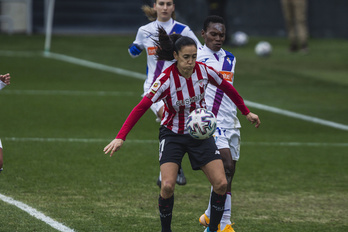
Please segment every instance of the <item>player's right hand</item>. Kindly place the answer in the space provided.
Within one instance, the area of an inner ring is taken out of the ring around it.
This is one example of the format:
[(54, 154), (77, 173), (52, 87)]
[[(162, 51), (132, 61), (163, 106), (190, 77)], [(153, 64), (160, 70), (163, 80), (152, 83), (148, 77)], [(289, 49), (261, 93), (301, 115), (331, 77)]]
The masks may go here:
[(103, 149), (105, 150), (103, 150), (105, 154), (108, 154), (110, 151), (110, 156), (111, 158), (114, 153), (119, 150), (123, 144), (124, 140), (120, 139), (117, 139), (117, 138), (113, 140)]

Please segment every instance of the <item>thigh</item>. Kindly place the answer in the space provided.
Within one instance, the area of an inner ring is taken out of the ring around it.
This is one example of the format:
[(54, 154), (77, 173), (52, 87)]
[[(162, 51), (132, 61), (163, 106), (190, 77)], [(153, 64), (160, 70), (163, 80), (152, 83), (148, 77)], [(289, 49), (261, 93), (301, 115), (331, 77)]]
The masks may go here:
[(159, 148), (159, 159), (160, 165), (162, 165), (169, 162), (171, 163), (175, 163), (179, 166), (181, 166), (181, 162), (183, 157), (186, 152), (185, 141), (185, 139), (183, 135), (178, 135), (174, 133), (168, 129), (162, 126), (160, 129), (160, 133), (159, 137), (160, 141)]
[(217, 147), (220, 151), (223, 150), (225, 151), (224, 153), (226, 154), (226, 149), (229, 149), (228, 155), (229, 154), (231, 155), (233, 160), (237, 161), (239, 160), (240, 152), (240, 131), (239, 129), (235, 129), (217, 128), (217, 129), (214, 135), (215, 141)]
[(231, 154), (232, 158), (234, 161), (238, 161), (240, 157), (240, 147), (241, 141), (240, 130), (238, 129), (230, 129), (227, 134), (229, 139), (229, 147)]
[(220, 185), (223, 183), (227, 183), (227, 182), (224, 169), (223, 164), (221, 160), (213, 160), (201, 168), (203, 172), (204, 172), (212, 186), (213, 186), (214, 190)]
[(191, 137), (192, 138), (187, 138), (186, 142), (187, 152), (188, 153), (191, 164), (192, 169), (195, 170), (199, 170), (203, 166), (214, 160), (218, 159), (222, 159), (214, 141), (213, 137), (203, 140), (198, 140)]

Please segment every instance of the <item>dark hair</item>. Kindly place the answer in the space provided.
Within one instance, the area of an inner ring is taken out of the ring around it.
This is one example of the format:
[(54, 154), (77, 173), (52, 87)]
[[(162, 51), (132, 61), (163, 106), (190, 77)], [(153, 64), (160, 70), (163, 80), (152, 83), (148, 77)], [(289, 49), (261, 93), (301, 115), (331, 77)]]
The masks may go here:
[(165, 60), (170, 61), (174, 59), (174, 54), (173, 56), (174, 50), (177, 54), (181, 49), (182, 47), (187, 46), (194, 45), (197, 49), (197, 45), (196, 43), (192, 38), (178, 34), (174, 34), (168, 35), (163, 27), (159, 27), (157, 31), (158, 33), (158, 40), (154, 40), (156, 47), (156, 56), (158, 60)]
[(207, 17), (204, 22), (203, 26), (203, 30), (206, 31), (207, 31), (207, 29), (210, 23), (220, 23), (224, 25), (225, 25), (225, 22), (223, 18), (219, 16), (215, 15), (211, 15)]

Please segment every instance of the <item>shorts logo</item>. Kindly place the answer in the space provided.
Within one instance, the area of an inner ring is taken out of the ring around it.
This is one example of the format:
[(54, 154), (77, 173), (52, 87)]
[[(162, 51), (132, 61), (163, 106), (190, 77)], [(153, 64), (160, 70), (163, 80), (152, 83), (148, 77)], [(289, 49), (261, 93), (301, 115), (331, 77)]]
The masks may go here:
[(156, 47), (149, 47), (147, 48), (148, 54), (149, 55), (155, 55), (156, 53)]

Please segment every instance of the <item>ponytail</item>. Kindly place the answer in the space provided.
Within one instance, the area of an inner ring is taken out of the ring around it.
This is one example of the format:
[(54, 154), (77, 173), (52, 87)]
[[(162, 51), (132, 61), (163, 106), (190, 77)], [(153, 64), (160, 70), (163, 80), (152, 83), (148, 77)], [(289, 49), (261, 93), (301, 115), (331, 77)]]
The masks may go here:
[[(155, 8), (148, 6), (150, 5), (143, 5), (141, 8), (142, 10), (145, 14), (147, 18), (151, 21), (156, 21), (157, 19), (157, 14), (156, 10), (153, 9)], [(171, 18), (175, 20), (176, 18), (175, 12), (174, 10), (171, 16)], [(154, 2), (157, 3), (157, 0)]]
[(174, 50), (178, 55), (178, 51), (180, 51), (182, 47), (187, 46), (194, 45), (197, 49), (197, 45), (196, 43), (192, 38), (178, 34), (174, 34), (168, 35), (163, 27), (159, 27), (157, 31), (158, 33), (158, 40), (154, 40), (154, 42), (157, 48), (156, 49), (156, 56), (158, 60), (163, 60), (170, 61), (174, 59)]
[(155, 21), (157, 18), (157, 12), (154, 10), (155, 9), (147, 5), (143, 5), (141, 8), (142, 10), (145, 14), (147, 18), (151, 21)]

